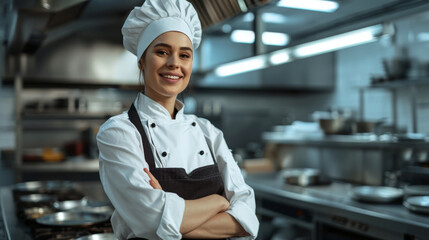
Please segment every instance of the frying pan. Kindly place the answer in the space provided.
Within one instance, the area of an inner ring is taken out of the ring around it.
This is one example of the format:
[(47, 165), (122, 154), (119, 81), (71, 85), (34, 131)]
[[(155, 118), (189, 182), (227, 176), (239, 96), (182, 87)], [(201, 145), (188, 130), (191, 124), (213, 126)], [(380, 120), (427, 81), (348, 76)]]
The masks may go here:
[(113, 233), (101, 233), (97, 234), (94, 234), (80, 237), (75, 240), (117, 240), (117, 239)]
[(52, 202), (56, 200), (56, 196), (55, 195), (43, 194), (31, 194), (27, 195), (24, 195), (20, 196), (20, 200), (21, 202), (30, 203), (39, 203)]
[(63, 211), (67, 211), (73, 209), (82, 207), (86, 205), (87, 204), (87, 200), (88, 199), (84, 198), (80, 200), (74, 200), (58, 201), (54, 202), (53, 205), (56, 209)]
[(24, 192), (34, 192), (41, 191), (39, 192), (46, 191), (53, 191), (69, 189), (73, 188), (76, 185), (72, 182), (68, 181), (34, 181), (30, 182), (26, 182), (18, 183), (13, 186), (14, 190)]
[(85, 212), (58, 212), (42, 216), (36, 219), (36, 222), (39, 224), (51, 226), (62, 227), (85, 226), (87, 226), (106, 221), (111, 217), (105, 214)]
[(36, 219), (44, 215), (50, 214), (54, 212), (54, 210), (48, 207), (31, 207), (33, 208), (28, 208), (24, 210), (25, 215), (27, 219)]
[(358, 187), (354, 187), (353, 190), (353, 197), (354, 199), (366, 202), (383, 203), (391, 202), (396, 200), (402, 197), (403, 195), (403, 190), (399, 188), (388, 187), (382, 186), (360, 186)]

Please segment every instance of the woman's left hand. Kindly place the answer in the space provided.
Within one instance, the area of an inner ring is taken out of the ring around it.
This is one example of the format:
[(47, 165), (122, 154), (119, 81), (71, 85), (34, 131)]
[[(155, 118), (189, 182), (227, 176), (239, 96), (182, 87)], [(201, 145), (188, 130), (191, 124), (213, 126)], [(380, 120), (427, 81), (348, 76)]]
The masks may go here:
[(151, 186), (155, 189), (159, 189), (162, 190), (162, 188), (158, 181), (150, 172), (147, 168), (144, 168), (144, 173), (145, 171), (148, 175), (150, 179), (149, 182)]

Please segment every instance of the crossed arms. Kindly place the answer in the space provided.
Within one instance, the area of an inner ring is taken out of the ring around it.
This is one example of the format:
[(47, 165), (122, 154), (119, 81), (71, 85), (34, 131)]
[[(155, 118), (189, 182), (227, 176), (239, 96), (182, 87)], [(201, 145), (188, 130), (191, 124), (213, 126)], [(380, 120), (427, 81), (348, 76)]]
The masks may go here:
[[(216, 194), (214, 194), (194, 200), (185, 200), (185, 209), (180, 230), (181, 233), (184, 238), (220, 238), (239, 237), (250, 236), (237, 221), (229, 214), (224, 212), (229, 208), (230, 204), (226, 198)], [(155, 177), (145, 168), (144, 170), (150, 178), (149, 184), (154, 188), (162, 190), (161, 186)]]

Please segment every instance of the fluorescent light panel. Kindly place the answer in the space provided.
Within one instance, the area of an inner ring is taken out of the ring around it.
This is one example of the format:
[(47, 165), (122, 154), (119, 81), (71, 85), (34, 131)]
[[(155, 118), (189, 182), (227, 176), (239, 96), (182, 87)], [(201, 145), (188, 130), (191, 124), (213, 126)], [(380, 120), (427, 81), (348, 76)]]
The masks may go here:
[(286, 63), (290, 61), (291, 61), (290, 53), (289, 50), (285, 49), (281, 50), (274, 52), (271, 54), (269, 59), (271, 64), (273, 65), (277, 65)]
[(314, 11), (327, 12), (333, 12), (337, 9), (339, 5), (337, 2), (324, 0), (282, 0), (278, 2), (277, 6), (282, 7), (292, 8), (306, 10)]
[[(265, 68), (271, 65), (277, 65), (292, 61), (293, 60), (312, 56), (316, 55), (362, 44), (374, 41), (379, 37), (387, 33), (383, 33), (383, 25), (376, 25), (338, 35), (315, 41), (299, 45), (294, 47), (283, 49), (267, 54), (249, 58), (234, 62), (224, 64), (215, 69), (215, 74), (222, 77), (233, 75)], [(269, 63), (267, 60), (268, 57)]]
[[(262, 35), (262, 40), (263, 44), (267, 45), (280, 46), (286, 46), (289, 42), (289, 37), (288, 35), (284, 33), (270, 32), (263, 32)], [(233, 30), (230, 37), (231, 41), (238, 43), (242, 43), (253, 44), (255, 41), (255, 34), (253, 31), (247, 30)]]
[(380, 33), (383, 29), (382, 25), (377, 25), (346, 33), (304, 44), (296, 46), (293, 51), (295, 57), (299, 58), (308, 57), (324, 53), (341, 49), (347, 47), (355, 46), (361, 44), (371, 42), (376, 40), (375, 34)]
[(268, 12), (266, 13), (262, 13), (262, 21), (266, 23), (274, 23), (279, 24), (286, 23), (287, 21), (287, 17), (284, 16), (284, 15), (276, 13), (272, 13)]
[(262, 40), (263, 44), (267, 45), (278, 46), (286, 46), (289, 42), (289, 37), (287, 34), (275, 32), (263, 32), (262, 35)]
[(235, 75), (240, 73), (253, 71), (265, 68), (267, 66), (265, 56), (263, 55), (259, 55), (261, 56), (258, 56), (242, 60), (231, 63), (225, 64), (220, 66), (215, 70), (215, 74), (222, 77), (227, 76)]

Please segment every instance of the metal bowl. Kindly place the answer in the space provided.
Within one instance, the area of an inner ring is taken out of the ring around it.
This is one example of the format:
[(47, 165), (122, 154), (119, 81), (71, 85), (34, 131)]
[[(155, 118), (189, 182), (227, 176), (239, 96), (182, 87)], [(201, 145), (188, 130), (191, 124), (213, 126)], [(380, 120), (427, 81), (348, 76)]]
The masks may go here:
[(94, 234), (80, 237), (75, 240), (117, 240), (117, 239), (113, 233), (102, 233), (98, 234)]
[(368, 202), (385, 203), (394, 201), (400, 198), (402, 198), (404, 193), (402, 189), (390, 187), (380, 186), (362, 186), (358, 187), (354, 187), (353, 190), (353, 198), (357, 200)]
[(58, 212), (42, 216), (36, 219), (36, 222), (39, 224), (51, 226), (62, 227), (85, 226), (87, 226), (106, 221), (111, 217), (109, 215), (96, 213), (82, 212)]

